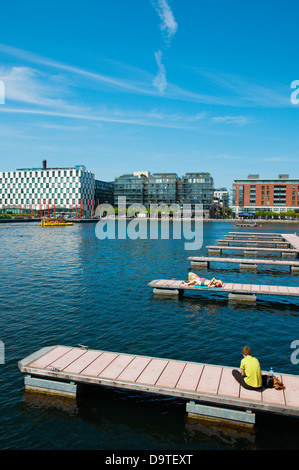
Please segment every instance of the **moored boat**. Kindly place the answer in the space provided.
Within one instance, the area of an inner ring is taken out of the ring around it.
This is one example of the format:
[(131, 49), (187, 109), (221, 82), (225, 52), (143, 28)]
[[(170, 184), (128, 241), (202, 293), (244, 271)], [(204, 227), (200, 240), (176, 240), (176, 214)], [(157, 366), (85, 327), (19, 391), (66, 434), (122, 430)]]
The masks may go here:
[(44, 227), (45, 226), (66, 226), (73, 225), (73, 222), (69, 222), (67, 221), (63, 218), (57, 217), (59, 218), (43, 218), (40, 223), (39, 225)]

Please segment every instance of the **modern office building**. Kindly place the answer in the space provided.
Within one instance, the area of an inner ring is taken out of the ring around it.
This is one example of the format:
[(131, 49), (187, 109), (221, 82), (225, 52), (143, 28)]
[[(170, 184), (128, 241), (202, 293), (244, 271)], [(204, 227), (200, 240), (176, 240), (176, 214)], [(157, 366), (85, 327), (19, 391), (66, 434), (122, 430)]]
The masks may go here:
[(127, 207), (133, 204), (138, 204), (148, 208), (155, 204), (165, 204), (169, 206), (178, 203), (182, 209), (184, 204), (190, 204), (193, 210), (196, 204), (203, 204), (204, 214), (208, 215), (213, 202), (213, 179), (209, 173), (187, 173), (181, 178), (175, 173), (157, 173), (151, 174), (147, 171), (141, 171), (116, 177), (114, 182), (106, 182), (95, 179), (95, 175), (82, 165), (63, 168), (48, 168), (46, 159), (42, 161), (42, 168), (21, 168), (14, 171), (0, 172), (0, 212), (5, 213), (34, 215), (67, 214), (80, 217), (93, 215), (97, 206), (101, 204), (118, 205), (119, 197), (125, 197)]
[(169, 205), (175, 204), (179, 202), (179, 179), (176, 173), (157, 173), (148, 176), (147, 181), (145, 181), (144, 205), (148, 207), (152, 204), (164, 204)]
[(133, 173), (120, 176), (115, 179), (114, 203), (117, 205), (119, 196), (126, 197), (127, 206), (134, 204), (140, 204), (148, 208), (154, 204), (165, 204), (169, 206), (173, 204), (178, 204), (182, 207), (185, 204), (191, 204), (191, 209), (195, 209), (195, 204), (203, 204), (204, 215), (208, 215), (210, 208), (213, 203), (213, 179), (209, 173), (188, 173), (181, 178), (175, 173), (155, 173), (151, 175), (149, 172), (135, 172)]
[(299, 178), (291, 178), (286, 174), (281, 174), (276, 178), (262, 178), (258, 175), (249, 175), (247, 179), (238, 179), (234, 180), (232, 191), (232, 209), (236, 216), (247, 216), (261, 210), (270, 211), (278, 214), (290, 210), (299, 213)]
[(214, 204), (216, 204), (221, 208), (225, 208), (229, 207), (229, 193), (227, 189), (228, 188), (217, 188), (219, 189), (214, 189)]
[(96, 208), (99, 204), (108, 204), (113, 206), (114, 204), (114, 182), (108, 182), (97, 180), (95, 180), (94, 193), (94, 203)]
[(209, 173), (201, 173), (186, 173), (181, 179), (181, 187), (180, 189), (181, 195), (180, 199), (183, 204), (191, 204), (191, 208), (194, 210), (195, 204), (202, 204), (204, 213), (209, 213), (210, 208), (213, 203), (213, 195), (214, 189), (213, 178)]
[(117, 206), (119, 197), (126, 197), (126, 205), (129, 206), (133, 204), (137, 204), (144, 205), (144, 184), (147, 177), (143, 174), (126, 174), (115, 178), (114, 186), (114, 205)]
[(81, 213), (88, 211), (94, 205), (95, 183), (95, 179), (94, 174), (89, 171), (82, 165), (77, 165), (73, 167), (61, 168), (48, 168), (45, 159), (41, 168), (23, 168), (7, 172), (0, 172), (0, 212), (25, 213), (29, 211), (33, 214), (57, 211), (57, 213), (66, 212), (73, 212), (77, 207), (77, 214), (81, 209)]
[(114, 197), (114, 203), (117, 205), (119, 197), (125, 197), (127, 206), (134, 204), (139, 204), (148, 207), (152, 204), (165, 204), (170, 205), (177, 202), (178, 192), (178, 178), (176, 174), (172, 173), (161, 173), (152, 175), (148, 172), (135, 172), (131, 174), (126, 174), (115, 178)]

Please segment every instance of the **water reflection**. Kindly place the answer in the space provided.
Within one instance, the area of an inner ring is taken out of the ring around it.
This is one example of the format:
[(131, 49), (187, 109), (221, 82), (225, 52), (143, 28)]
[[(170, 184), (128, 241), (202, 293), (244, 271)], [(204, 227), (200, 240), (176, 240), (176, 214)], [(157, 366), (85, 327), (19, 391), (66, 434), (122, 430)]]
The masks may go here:
[(258, 431), (257, 429), (242, 425), (223, 423), (205, 419), (196, 418), (188, 416), (186, 418), (186, 429), (189, 434), (193, 436), (193, 439), (203, 440), (203, 439), (207, 440), (214, 439), (234, 449), (242, 449), (251, 450), (255, 449), (256, 435)]

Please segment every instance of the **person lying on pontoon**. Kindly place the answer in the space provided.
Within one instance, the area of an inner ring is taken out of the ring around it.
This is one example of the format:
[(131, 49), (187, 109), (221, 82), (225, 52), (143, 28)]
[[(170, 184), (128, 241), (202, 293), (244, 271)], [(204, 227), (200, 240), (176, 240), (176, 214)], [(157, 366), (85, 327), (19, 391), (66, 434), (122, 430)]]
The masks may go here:
[(197, 285), (201, 286), (214, 287), (221, 287), (223, 286), (223, 282), (221, 280), (217, 280), (214, 278), (210, 280), (209, 280), (205, 278), (201, 278), (195, 274), (191, 272), (190, 272), (188, 277), (188, 281), (183, 281), (183, 284), (185, 284), (188, 286)]

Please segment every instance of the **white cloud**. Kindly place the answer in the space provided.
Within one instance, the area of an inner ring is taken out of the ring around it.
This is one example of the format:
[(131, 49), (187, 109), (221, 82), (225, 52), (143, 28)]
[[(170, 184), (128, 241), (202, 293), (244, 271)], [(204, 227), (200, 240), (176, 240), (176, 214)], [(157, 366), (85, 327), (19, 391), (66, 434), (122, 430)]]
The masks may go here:
[(5, 83), (5, 95), (6, 103), (19, 102), (40, 106), (59, 106), (63, 103), (59, 96), (60, 94), (65, 93), (65, 87), (60, 84), (59, 85), (49, 76), (29, 67), (21, 66), (15, 66), (11, 67), (0, 67), (0, 79)]
[(159, 51), (155, 53), (155, 56), (158, 67), (158, 72), (153, 82), (154, 86), (159, 90), (161, 94), (163, 94), (167, 86), (166, 73), (164, 65), (162, 63), (162, 53), (163, 52)]
[(171, 9), (165, 0), (152, 0), (152, 3), (158, 14), (161, 20), (160, 26), (162, 33), (165, 33), (165, 38), (168, 42), (173, 37), (177, 30), (178, 26), (175, 20), (173, 13)]
[(16, 57), (29, 62), (67, 72), (71, 73), (74, 77), (75, 75), (82, 76), (92, 81), (101, 83), (114, 88), (118, 88), (129, 91), (146, 93), (146, 89), (143, 87), (135, 83), (128, 80), (124, 80), (106, 75), (96, 73), (74, 66), (58, 62), (49, 58), (45, 57), (23, 50), (8, 46), (4, 44), (0, 44), (0, 52)]
[[(166, 80), (165, 68), (162, 64), (162, 53), (155, 54), (159, 70), (158, 75), (154, 76), (140, 69), (133, 69), (126, 65), (115, 63), (115, 67), (122, 67), (121, 72), (125, 69), (127, 76), (129, 72), (134, 78), (125, 80), (93, 72), (71, 65), (58, 62), (50, 58), (39, 56), (30, 52), (0, 44), (0, 52), (21, 59), (20, 63), (33, 63), (40, 67), (36, 70), (28, 66), (13, 67), (14, 71), (6, 78), (10, 80), (10, 96), (23, 96), (23, 101), (33, 102), (40, 99), (46, 100), (49, 105), (57, 103), (57, 89), (61, 96), (65, 96), (62, 91), (63, 86), (65, 94), (67, 84), (82, 86), (82, 81), (77, 82), (76, 77), (83, 77), (86, 81), (112, 89), (119, 89), (123, 91), (148, 96), (156, 96), (158, 92), (162, 90), (168, 99), (186, 101), (212, 105), (243, 106), (265, 105), (266, 106), (283, 106), (281, 97), (273, 96), (263, 103), (266, 91), (263, 87), (254, 98), (243, 81), (243, 87), (238, 88), (235, 82), (239, 83), (240, 77), (230, 76), (230, 80), (221, 79), (223, 74), (219, 73), (208, 74), (199, 70), (193, 71), (205, 76), (217, 83), (217, 94), (200, 94), (179, 87)], [(62, 72), (62, 76), (59, 81), (53, 73), (48, 74), (48, 69)], [(0, 68), (0, 79), (6, 84), (1, 75), (4, 71), (8, 75), (8, 69)], [(288, 97), (284, 96), (287, 106), (292, 106)], [(219, 96), (219, 85), (226, 91)], [(53, 93), (48, 91), (54, 89), (54, 84), (56, 89)], [(139, 77), (139, 82), (136, 82), (136, 77)], [(155, 88), (152, 86), (155, 79)]]
[(273, 83), (266, 83), (260, 84), (250, 79), (229, 73), (223, 73), (218, 71), (208, 72), (201, 70), (194, 70), (202, 76), (207, 78), (216, 85), (219, 93), (219, 89), (223, 89), (226, 96), (231, 100), (231, 104), (237, 106), (244, 106), (249, 107), (260, 106), (269, 108), (276, 107), (292, 107), (288, 90), (286, 90), (285, 84), (281, 85)]
[(212, 121), (216, 123), (224, 123), (231, 124), (244, 125), (249, 123), (249, 118), (245, 116), (239, 115), (241, 116), (233, 116), (228, 115), (224, 116), (216, 116), (212, 118)]
[(98, 110), (93, 110), (81, 108), (81, 109), (71, 111), (63, 108), (51, 110), (47, 109), (34, 109), (6, 107), (1, 107), (1, 113), (18, 114), (41, 116), (45, 116), (55, 118), (60, 118), (73, 119), (81, 121), (106, 122), (106, 123), (123, 124), (135, 125), (151, 127), (157, 127), (181, 129), (193, 129), (193, 127), (189, 125), (190, 119), (187, 118), (185, 123), (183, 116), (181, 120), (171, 115), (165, 115), (165, 119), (161, 120), (158, 116), (151, 115), (150, 113), (139, 113), (135, 111), (131, 112), (127, 110), (125, 117), (122, 117), (112, 111), (102, 112)]

